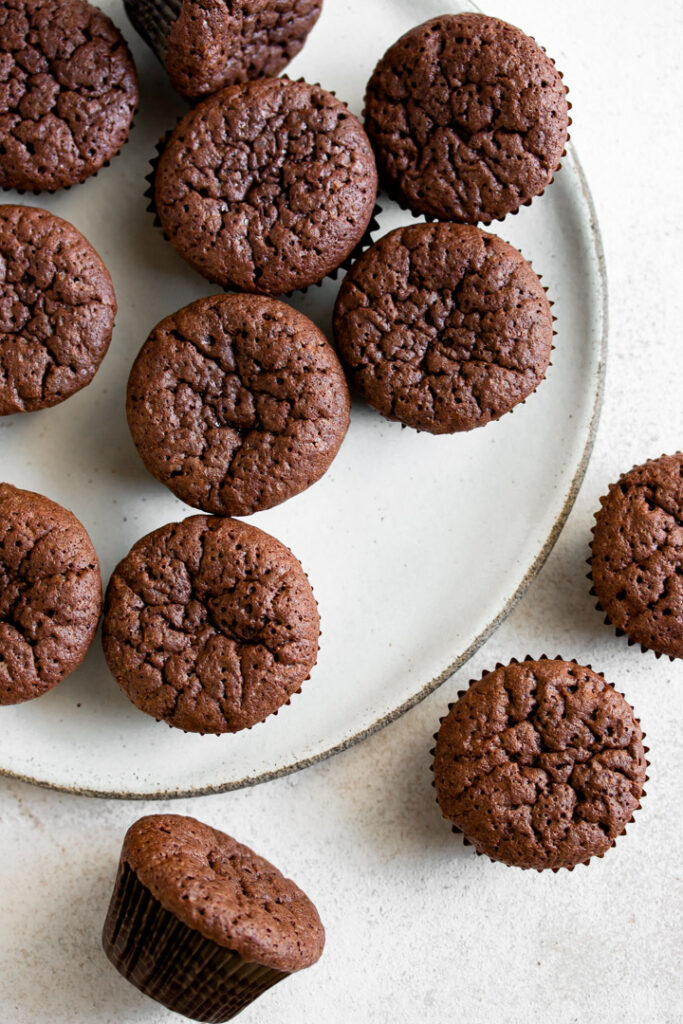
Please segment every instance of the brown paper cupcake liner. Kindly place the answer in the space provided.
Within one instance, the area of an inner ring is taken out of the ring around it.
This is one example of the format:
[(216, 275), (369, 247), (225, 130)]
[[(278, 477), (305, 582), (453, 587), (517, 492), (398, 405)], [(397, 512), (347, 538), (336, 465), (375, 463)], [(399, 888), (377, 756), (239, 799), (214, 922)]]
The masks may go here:
[[(628, 631), (616, 625), (601, 604), (595, 591), (592, 573), (592, 550), (593, 540), (588, 547), (591, 553), (586, 562), (589, 568), (586, 578), (591, 583), (589, 595), (596, 598), (595, 609), (604, 616), (603, 620), (604, 624), (612, 629), (618, 638), (625, 638), (628, 647), (639, 646), (643, 654), (652, 653), (656, 659), (667, 656), (670, 662), (677, 660), (674, 656), (658, 650), (634, 639), (629, 635)], [(597, 524), (598, 511), (593, 514), (596, 524), (590, 528), (594, 538)], [(599, 500), (601, 506), (608, 495), (602, 495)], [(638, 468), (639, 464), (635, 464), (628, 472)], [(660, 457), (664, 457), (668, 453), (663, 453)]]
[(193, 1019), (211, 1024), (230, 1020), (260, 995), (288, 975), (284, 972), (256, 963), (246, 961), (237, 953), (219, 945), (184, 924), (161, 904), (140, 881), (128, 864), (122, 862), (119, 867), (113, 895), (104, 925), (102, 940), (106, 955), (122, 976), (137, 988), (171, 1010)]
[(152, 50), (161, 63), (165, 64), (168, 34), (173, 24), (179, 17), (182, 5), (182, 0), (124, 0), (124, 6), (129, 20), (133, 27)]
[[(355, 262), (373, 243), (375, 234), (379, 229), (378, 218), (383, 208), (376, 202), (368, 223), (360, 240), (344, 260), (317, 281), (303, 288), (293, 289), (273, 297), (282, 299), (298, 294), (304, 294), (312, 287), (320, 287), (326, 279), (336, 280), (341, 270), (347, 272)], [(150, 171), (145, 177), (148, 186), (143, 194), (148, 201), (147, 210), (153, 217), (154, 226), (160, 230), (165, 240), (170, 244), (187, 265), (191, 266), (176, 249), (164, 228), (158, 214), (155, 201), (155, 178), (161, 156), (174, 129), (170, 129), (158, 141), (155, 146), (156, 153), (150, 160)], [(234, 286), (223, 286), (216, 282), (210, 282), (228, 293), (242, 290)], [(177, 126), (185, 115), (184, 113), (176, 122)], [(305, 82), (304, 78), (298, 78), (296, 82)], [(333, 90), (326, 90), (332, 95), (337, 95)], [(323, 88), (319, 83), (308, 83)], [(287, 75), (282, 75), (281, 78), (289, 80)], [(201, 277), (205, 276), (196, 270)]]
[[(443, 218), (436, 217), (414, 208), (404, 202), (380, 173), (380, 190), (387, 198), (396, 203), (402, 211), (416, 217), (423, 217), (426, 222), (437, 222)], [(499, 217), (492, 217), (487, 221), (477, 221), (475, 226), (481, 226), (485, 227), (497, 221), (501, 222), (508, 216), (517, 215), (522, 208), (530, 206), (533, 200), (541, 197), (554, 182), (555, 176), (562, 168), (561, 161), (543, 190), (522, 203), (518, 207)], [(563, 81), (566, 96), (569, 97), (569, 89), (564, 81), (564, 73), (558, 69), (558, 74)], [(567, 130), (567, 138), (561, 158), (565, 158), (567, 154), (566, 145), (572, 138)], [(364, 104), (360, 120), (365, 123), (366, 109)], [(538, 44), (534, 38), (530, 37), (542, 50), (548, 56), (546, 49)], [(572, 118), (568, 114), (568, 128), (573, 124)], [(568, 110), (572, 110), (572, 103), (567, 99)], [(549, 57), (554, 66), (557, 67), (555, 60)]]
[[(575, 659), (567, 659), (558, 654), (551, 658), (545, 654), (535, 656), (527, 654), (523, 659), (511, 658), (507, 663), (497, 662), (493, 670), (485, 670), (478, 679), (470, 679), (464, 689), (457, 692), (456, 700), (448, 703), (446, 714), (439, 719), (439, 725), (441, 725), (457, 702), (474, 684), (479, 682), (492, 672), (511, 664), (517, 664), (521, 662), (550, 660), (555, 661), (564, 661), (594, 671), (607, 683), (604, 673), (594, 670), (590, 664), (582, 665)], [(477, 848), (457, 825), (451, 823), (452, 834), (463, 835), (463, 846), (472, 846), (477, 857), (485, 857), (492, 863), (527, 871), (535, 871), (540, 874), (547, 872), (548, 868), (531, 868), (508, 865), (503, 861), (496, 860)], [(628, 826), (635, 821), (634, 814), (642, 808), (642, 798), (648, 793), (643, 789), (633, 814), (622, 830), (614, 839), (607, 849), (615, 848), (617, 840), (626, 834)], [(603, 859), (607, 850), (600, 854), (594, 854), (570, 868), (557, 867), (549, 869), (554, 875), (563, 870), (571, 872), (578, 866), (588, 866), (592, 859)], [(432, 759), (429, 769), (434, 775), (434, 760), (436, 745), (428, 751)], [(641, 722), (634, 712), (634, 719), (641, 728), (643, 741), (646, 737)], [(645, 754), (649, 753), (650, 748), (643, 743), (643, 750)], [(608, 683), (618, 694), (626, 699), (624, 694)], [(433, 734), (434, 743), (438, 740), (439, 730)], [(436, 789), (436, 780), (432, 779), (431, 786)], [(650, 761), (645, 757), (645, 764), (649, 769)], [(650, 781), (647, 773), (644, 778), (644, 782)], [(438, 796), (434, 799), (439, 807)]]

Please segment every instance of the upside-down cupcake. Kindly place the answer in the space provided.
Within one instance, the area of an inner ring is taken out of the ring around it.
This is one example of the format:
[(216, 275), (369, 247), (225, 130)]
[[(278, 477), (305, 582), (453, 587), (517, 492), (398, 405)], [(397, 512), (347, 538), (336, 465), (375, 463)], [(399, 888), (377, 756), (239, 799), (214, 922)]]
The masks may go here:
[(126, 833), (114, 890), (103, 931), (103, 944), (106, 955), (125, 979), (169, 1009), (204, 1022), (223, 1022), (232, 1018), (266, 990), (293, 973), (314, 964), (322, 954), (325, 935), (317, 910), (308, 897), (273, 865), (231, 837), (192, 818), (170, 813), (140, 818)]
[(641, 727), (626, 699), (592, 669), (559, 659), (528, 660), (498, 666), (463, 692), (441, 723), (434, 752), (434, 782), (441, 812), (479, 853), (511, 866), (541, 870), (571, 869), (595, 856), (602, 857), (626, 829), (644, 794), (647, 765)]
[(127, 13), (132, 23), (151, 47), (167, 71), (171, 85), (191, 101), (214, 93), (226, 86), (256, 78), (277, 76), (300, 50), (320, 13), (323, 0), (124, 0)]

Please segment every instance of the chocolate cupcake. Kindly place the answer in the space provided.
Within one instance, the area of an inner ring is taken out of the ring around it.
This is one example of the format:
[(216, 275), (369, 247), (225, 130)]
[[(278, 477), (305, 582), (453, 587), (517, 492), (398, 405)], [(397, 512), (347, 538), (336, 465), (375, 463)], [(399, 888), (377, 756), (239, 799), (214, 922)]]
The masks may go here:
[(3, 270), (0, 283), (0, 415), (31, 411), (58, 404), (90, 383), (109, 347), (117, 308), (111, 277), (94, 248), (70, 223), (44, 210), (24, 206), (2, 205), (0, 209), (0, 254)]
[(4, 0), (0, 7), (0, 57), (3, 69), (0, 91), (0, 188), (40, 191), (52, 191), (79, 183), (93, 175), (115, 155), (127, 140), (138, 101), (137, 76), (133, 60), (120, 32), (99, 9), (82, 0)]
[(441, 812), (479, 853), (508, 865), (539, 870), (569, 868), (603, 855), (626, 829), (643, 796), (647, 765), (642, 731), (630, 705), (602, 676), (573, 662), (545, 658), (498, 666), (464, 692), (441, 723), (434, 752), (434, 782)]
[(233, 519), (193, 516), (179, 523), (171, 523), (141, 538), (115, 569), (107, 589), (103, 627), (104, 653), (113, 675), (127, 696), (141, 711), (184, 731), (217, 734), (249, 728), (277, 711), (302, 687), (317, 659), (319, 628), (318, 608), (305, 572), (291, 551), (273, 537), (248, 524)]
[(563, 79), (543, 50), (518, 28), (482, 14), (442, 15), (407, 32), (383, 55), (369, 81), (366, 94), (365, 126), (376, 153), (381, 182), (391, 196), (415, 213), (433, 218), (473, 224), (502, 218), (544, 191), (558, 169), (568, 136), (568, 103)]
[(630, 643), (639, 643), (644, 652), (648, 650), (674, 658), (683, 658), (683, 454), (679, 451), (673, 455), (665, 455), (633, 468), (610, 487), (595, 518), (590, 564), (593, 593), (598, 598), (598, 606), (620, 635), (627, 634)]
[(96, 632), (102, 605), (102, 591), (98, 559), (86, 530), (73, 513), (41, 495), (0, 482), (0, 684), (0, 705), (11, 705), (35, 699), (54, 687), (83, 661)]
[(200, 299), (164, 320), (151, 332), (132, 368), (128, 384), (127, 413), (133, 439), (148, 470), (187, 504), (218, 515), (247, 515), (269, 508), (306, 489), (325, 473), (339, 449), (348, 428), (350, 400), (346, 380), (337, 356), (323, 334), (307, 317), (278, 300), (259, 296), (232, 294)]
[(153, 203), (165, 233), (181, 256), (203, 276), (227, 289), (278, 295), (316, 283), (344, 263), (363, 240), (373, 214), (377, 188), (376, 168), (371, 146), (359, 121), (338, 99), (318, 86), (284, 79), (263, 79), (227, 88), (199, 104), (182, 119), (166, 143), (154, 174)]
[(132, 23), (152, 48), (166, 69), (172, 87), (191, 101), (214, 93), (226, 86), (261, 77), (276, 77), (302, 48), (320, 13), (323, 0), (124, 0), (127, 13)]
[(202, 1022), (223, 1022), (231, 1019), (266, 990), (293, 973), (314, 964), (322, 954), (325, 937), (317, 910), (308, 897), (273, 865), (231, 837), (192, 818), (171, 814), (145, 816), (132, 825), (125, 836), (114, 891), (103, 929), (103, 947), (108, 958), (125, 979), (169, 1009)]
[(341, 358), (351, 370), (355, 384), (366, 401), (386, 417), (412, 427), (437, 434), (469, 430), (501, 417), (536, 389), (545, 376), (551, 354), (553, 330), (550, 307), (540, 280), (518, 250), (496, 237), (471, 226), (446, 223), (422, 224), (396, 229), (372, 245), (351, 268), (340, 289), (334, 313), (334, 331)]

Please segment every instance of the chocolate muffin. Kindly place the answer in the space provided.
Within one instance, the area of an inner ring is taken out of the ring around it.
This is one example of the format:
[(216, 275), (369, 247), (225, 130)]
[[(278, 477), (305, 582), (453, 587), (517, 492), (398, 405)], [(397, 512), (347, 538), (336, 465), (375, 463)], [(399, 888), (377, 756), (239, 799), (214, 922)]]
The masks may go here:
[(316, 85), (279, 79), (263, 79), (227, 88), (199, 104), (181, 120), (165, 145), (156, 170), (153, 190), (155, 207), (163, 229), (178, 252), (202, 275), (225, 288), (274, 295), (313, 285), (340, 266), (360, 244), (372, 219), (377, 189), (374, 155), (361, 125), (340, 100)]
[(532, 393), (544, 378), (551, 354), (553, 330), (550, 307), (540, 280), (518, 250), (494, 236), (468, 225), (423, 223), (394, 230), (375, 243), (352, 267), (341, 286), (334, 313), (334, 329), (340, 355), (353, 374), (353, 381), (367, 402), (389, 419), (435, 434), (469, 430), (499, 418)]
[(643, 650), (668, 655), (671, 659), (683, 657), (683, 454), (679, 451), (673, 455), (665, 455), (633, 468), (610, 487), (595, 517), (590, 565), (594, 593), (598, 599), (598, 606), (620, 635), (626, 634), (631, 643), (639, 643)]
[(1, 0), (0, 13), (0, 188), (52, 191), (78, 183), (97, 173), (118, 151), (127, 140), (138, 101), (138, 86), (135, 65), (122, 36), (107, 16), (84, 0)]
[(276, 299), (252, 295), (221, 295), (199, 300), (163, 320), (150, 334), (133, 366), (128, 383), (127, 414), (133, 439), (148, 470), (187, 504), (218, 515), (248, 515), (277, 504), (307, 488), (326, 473), (348, 429), (350, 398), (342, 367), (322, 332), (305, 316)]
[(628, 702), (600, 675), (573, 662), (545, 658), (501, 665), (470, 685), (441, 722), (434, 753), (434, 781), (441, 812), (479, 853), (509, 865), (540, 870), (574, 867), (604, 853), (613, 846), (640, 805), (647, 766), (642, 730)]
[(0, 482), (0, 705), (16, 704), (38, 697), (54, 687), (83, 661), (96, 632), (102, 605), (102, 592), (99, 563), (91, 541), (84, 527), (71, 512), (44, 496)]
[(128, 697), (141, 711), (185, 731), (218, 734), (252, 727), (285, 704), (308, 677), (317, 657), (319, 630), (317, 605), (302, 566), (287, 547), (257, 528), (233, 519), (193, 516), (179, 523), (171, 523), (141, 538), (115, 569), (107, 589), (103, 627), (104, 652), (111, 671)]
[(500, 219), (543, 192), (559, 166), (568, 136), (568, 102), (561, 76), (543, 50), (518, 28), (482, 14), (442, 15), (410, 30), (384, 54), (367, 85), (365, 126), (376, 153), (381, 183), (397, 201), (414, 212), (433, 218), (472, 224)]
[(295, 972), (314, 964), (322, 954), (325, 937), (317, 910), (306, 894), (269, 862), (224, 833), (194, 819), (174, 814), (159, 814), (140, 818), (125, 835), (114, 891), (103, 930), (103, 950), (119, 972), (138, 989), (174, 1011), (196, 1020), (216, 1023), (229, 1020), (270, 987)]
[(93, 247), (70, 223), (44, 210), (24, 206), (2, 205), (0, 209), (0, 258), (2, 265), (0, 282), (0, 415), (38, 410), (59, 403), (90, 383), (108, 350), (117, 309), (113, 286), (109, 273)]
[(229, 85), (261, 77), (276, 77), (302, 48), (311, 29), (319, 17), (323, 0), (124, 0), (126, 9), (132, 23), (152, 48), (166, 69), (172, 86), (191, 101), (209, 95)]

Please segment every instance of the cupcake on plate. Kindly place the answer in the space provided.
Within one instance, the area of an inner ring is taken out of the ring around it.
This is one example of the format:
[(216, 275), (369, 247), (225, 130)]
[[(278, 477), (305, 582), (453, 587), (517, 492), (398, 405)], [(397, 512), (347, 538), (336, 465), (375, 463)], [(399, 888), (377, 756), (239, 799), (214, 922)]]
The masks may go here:
[(46, 408), (62, 402), (91, 382), (107, 352), (111, 340), (117, 307), (112, 281), (109, 272), (94, 248), (73, 225), (45, 210), (28, 206), (0, 204), (0, 260), (3, 272), (0, 281), (0, 416)]
[(138, 83), (134, 61), (120, 32), (102, 11), (83, 0), (4, 0), (0, 7), (0, 58), (3, 84), (0, 93), (0, 187), (7, 189), (55, 191), (84, 181), (102, 168), (116, 155), (128, 138), (138, 101)]
[(498, 238), (473, 226), (448, 223), (425, 223), (398, 228), (374, 243), (349, 270), (340, 289), (334, 312), (334, 332), (340, 355), (364, 399), (387, 418), (435, 435), (470, 430), (498, 419), (524, 401), (544, 379), (552, 350), (553, 320), (549, 303), (539, 277), (517, 249)]
[(281, 301), (261, 296), (231, 294), (202, 298), (164, 319), (153, 329), (131, 369), (127, 393), (127, 416), (133, 439), (148, 470), (184, 502), (213, 514), (244, 516), (273, 506), (311, 486), (328, 470), (348, 429), (350, 400), (347, 383), (337, 355), (320, 330), (306, 317)]
[(249, 728), (279, 711), (307, 680), (317, 659), (320, 622), (313, 590), (299, 561), (284, 544), (254, 526), (229, 518), (194, 516), (166, 525), (141, 538), (114, 570), (107, 589), (102, 635), (104, 651), (110, 670), (127, 696), (141, 711), (187, 732), (219, 734)]
[(133, 25), (152, 48), (166, 70), (173, 88), (192, 101), (216, 92), (226, 86), (260, 77), (277, 76), (302, 48), (310, 31), (320, 15), (322, 0), (124, 0), (127, 13)]
[(644, 794), (647, 764), (642, 730), (629, 703), (602, 676), (574, 662), (544, 658), (497, 666), (463, 692), (442, 720), (433, 753), (434, 783), (441, 812), (475, 849), (492, 860), (527, 869), (571, 869), (595, 856), (602, 857), (625, 831)]
[(97, 629), (102, 605), (102, 588), (98, 558), (86, 530), (73, 513), (45, 496), (0, 482), (0, 676), (0, 705), (18, 704), (38, 697), (55, 687), (84, 660)]
[(377, 156), (381, 185), (404, 207), (430, 218), (474, 224), (502, 218), (544, 191), (559, 167), (568, 136), (569, 117), (566, 87), (553, 62), (535, 41), (513, 25), (482, 14), (464, 13), (437, 17), (410, 30), (385, 52), (368, 83), (365, 101), (365, 125)]
[(165, 144), (154, 173), (152, 203), (165, 234), (182, 257), (200, 274), (224, 288), (275, 296), (315, 284), (344, 264), (365, 241), (374, 213), (378, 177), (372, 148), (360, 122), (339, 99), (316, 84), (269, 78), (231, 86), (201, 102), (180, 121)]
[(145, 816), (132, 825), (125, 836), (114, 891), (103, 929), (103, 947), (108, 958), (125, 979), (169, 1009), (202, 1022), (223, 1022), (231, 1019), (265, 991), (293, 973), (314, 964), (322, 954), (325, 936), (317, 910), (309, 898), (274, 866), (235, 839), (192, 818), (171, 814)]

